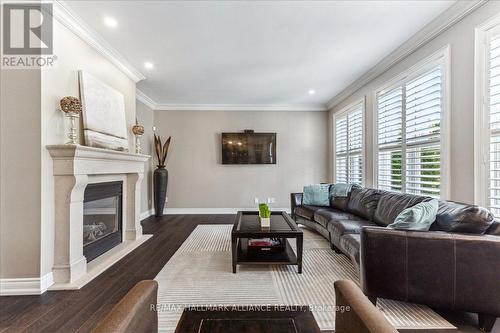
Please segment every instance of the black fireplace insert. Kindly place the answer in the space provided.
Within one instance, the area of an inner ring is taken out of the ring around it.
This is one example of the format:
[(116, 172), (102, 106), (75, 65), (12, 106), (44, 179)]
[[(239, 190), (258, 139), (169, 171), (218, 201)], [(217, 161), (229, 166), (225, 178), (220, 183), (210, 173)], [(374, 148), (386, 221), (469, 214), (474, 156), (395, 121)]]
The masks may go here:
[(89, 263), (91, 261), (122, 242), (122, 215), (123, 181), (113, 182), (97, 183), (87, 185), (84, 195), (83, 224), (83, 253)]

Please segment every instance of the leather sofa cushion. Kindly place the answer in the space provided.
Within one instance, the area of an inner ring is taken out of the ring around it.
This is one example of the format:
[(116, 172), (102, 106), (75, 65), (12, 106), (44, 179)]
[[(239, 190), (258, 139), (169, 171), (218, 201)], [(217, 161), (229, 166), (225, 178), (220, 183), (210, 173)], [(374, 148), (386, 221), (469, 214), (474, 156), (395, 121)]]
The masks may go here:
[(295, 208), (294, 214), (309, 220), (313, 220), (314, 216), (314, 214), (317, 210), (324, 209), (325, 209), (325, 207), (315, 206), (306, 205), (302, 205)]
[(362, 220), (362, 219), (350, 213), (331, 208), (327, 209), (324, 208), (319, 210), (315, 211), (314, 216), (314, 221), (315, 221), (327, 228), (329, 222), (333, 221), (354, 220)]
[(491, 225), (486, 231), (485, 233), (491, 235), (500, 236), (500, 220), (496, 219), (495, 218), (493, 222)]
[(380, 198), (383, 192), (379, 190), (366, 188), (358, 188), (354, 187), (356, 188), (352, 188), (346, 210), (351, 213), (361, 217), (367, 220), (372, 220)]
[(345, 197), (337, 197), (331, 196), (330, 199), (330, 206), (333, 208), (340, 210), (346, 210), (347, 208), (347, 207), (349, 196)]
[(396, 217), (405, 209), (413, 206), (424, 201), (432, 200), (432, 198), (423, 196), (419, 196), (410, 194), (406, 194), (390, 192), (386, 192), (384, 191), (381, 196), (374, 214), (373, 221), (377, 224), (381, 226), (386, 226), (393, 223)]
[(346, 234), (341, 237), (340, 242), (340, 249), (358, 264), (359, 267), (360, 263), (360, 234)]
[[(347, 206), (351, 192), (349, 192), (347, 196), (348, 197), (339, 197), (331, 196), (330, 199), (330, 205), (331, 207), (339, 210), (343, 210), (343, 211), (347, 210)], [(353, 184), (351, 190), (352, 192), (352, 188), (361, 188), (359, 185)]]
[(463, 233), (484, 234), (494, 222), (493, 214), (485, 208), (474, 205), (469, 205), (461, 203), (449, 201), (441, 201), (440, 203), (436, 220), (430, 228), (431, 231), (441, 231)]
[(332, 236), (336, 236), (340, 238), (340, 236), (347, 234), (360, 234), (362, 227), (367, 226), (378, 226), (374, 223), (357, 217), (355, 217), (350, 219), (338, 220), (335, 219), (330, 221), (328, 225), (328, 229), (332, 235)]
[(318, 222), (320, 224), (326, 229), (329, 222), (333, 217), (335, 214), (335, 212), (329, 209), (320, 209), (322, 210), (317, 210), (314, 214), (314, 221)]

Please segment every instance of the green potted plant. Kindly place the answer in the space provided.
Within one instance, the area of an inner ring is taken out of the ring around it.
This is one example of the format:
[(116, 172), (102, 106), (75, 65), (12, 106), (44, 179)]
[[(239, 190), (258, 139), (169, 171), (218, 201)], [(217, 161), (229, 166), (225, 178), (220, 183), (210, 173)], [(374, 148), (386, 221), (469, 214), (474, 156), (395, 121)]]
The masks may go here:
[(260, 203), (259, 206), (259, 215), (261, 226), (261, 227), (265, 228), (269, 228), (270, 226), (270, 222), (271, 212), (268, 205), (265, 203)]

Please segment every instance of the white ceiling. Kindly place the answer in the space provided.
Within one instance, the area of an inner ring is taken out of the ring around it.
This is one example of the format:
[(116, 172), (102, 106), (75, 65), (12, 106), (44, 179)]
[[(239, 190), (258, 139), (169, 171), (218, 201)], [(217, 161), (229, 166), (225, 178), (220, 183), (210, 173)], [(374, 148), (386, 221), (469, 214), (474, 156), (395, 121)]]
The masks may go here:
[[(156, 103), (183, 106), (200, 105), (291, 105), (315, 108), (322, 107), (333, 97), (371, 68), (455, 2), (435, 0), (398, 1), (121, 1), (65, 1), (66, 5), (72, 10), (147, 77), (136, 86)], [(103, 23), (106, 16), (114, 17), (119, 25), (111, 29)], [(144, 68), (144, 61), (154, 62), (154, 70)], [(307, 94), (313, 88), (317, 94)]]

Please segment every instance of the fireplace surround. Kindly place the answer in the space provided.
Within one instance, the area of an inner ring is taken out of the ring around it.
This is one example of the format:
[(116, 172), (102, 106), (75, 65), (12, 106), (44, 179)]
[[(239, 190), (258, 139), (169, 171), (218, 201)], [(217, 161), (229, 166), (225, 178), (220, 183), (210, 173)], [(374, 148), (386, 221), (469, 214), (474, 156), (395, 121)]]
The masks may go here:
[[(46, 147), (53, 159), (55, 220), (54, 258), (52, 269), (54, 284), (49, 290), (79, 289), (149, 238), (152, 235), (143, 235), (140, 220), (140, 207), (141, 185), (144, 174), (145, 162), (151, 157), (147, 155), (134, 154), (78, 145), (52, 145)], [(84, 218), (85, 194), (87, 187), (91, 189), (98, 183), (122, 182), (122, 207), (118, 210), (122, 217), (121, 242), (106, 252), (92, 259), (87, 258), (84, 254)]]

